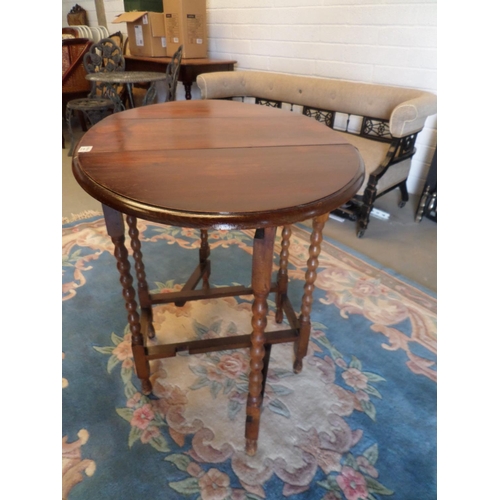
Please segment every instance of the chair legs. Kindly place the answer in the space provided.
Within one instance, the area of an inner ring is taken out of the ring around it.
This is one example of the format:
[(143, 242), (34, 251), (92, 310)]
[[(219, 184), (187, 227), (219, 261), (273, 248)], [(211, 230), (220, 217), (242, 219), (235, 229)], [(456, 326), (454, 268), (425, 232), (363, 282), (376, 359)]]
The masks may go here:
[[(357, 218), (357, 238), (362, 238), (368, 226), (370, 213), (373, 209), (373, 205), (377, 197), (376, 179), (370, 180), (364, 192), (360, 209)], [(398, 208), (403, 208), (409, 199), (409, 196), (406, 184), (406, 180), (393, 187), (399, 189), (401, 193), (401, 200), (398, 204)], [(380, 195), (386, 194), (384, 192)]]
[(358, 238), (361, 238), (364, 234), (369, 222), (369, 216), (373, 206), (376, 196), (377, 192), (376, 187), (376, 180), (372, 180), (371, 178), (364, 192), (361, 206), (357, 221), (357, 227), (356, 229)]

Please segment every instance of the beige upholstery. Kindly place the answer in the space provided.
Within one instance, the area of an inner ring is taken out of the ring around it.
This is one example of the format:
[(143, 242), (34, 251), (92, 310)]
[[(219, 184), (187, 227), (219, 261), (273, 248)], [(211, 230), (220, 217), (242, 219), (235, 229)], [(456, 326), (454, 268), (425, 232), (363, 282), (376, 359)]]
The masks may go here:
[[(408, 199), (406, 183), (409, 174), (416, 136), (424, 127), (426, 119), (437, 112), (437, 98), (434, 94), (420, 90), (331, 79), (278, 73), (251, 71), (204, 73), (196, 77), (202, 99), (249, 97), (292, 104), (294, 111), (301, 112), (300, 107), (312, 108), (310, 116), (316, 117), (314, 110), (332, 111), (341, 123), (347, 114), (350, 118), (348, 132), (341, 131), (346, 130), (347, 122), (343, 124), (335, 121), (333, 127), (358, 149), (364, 161), (366, 172), (364, 183), (358, 192), (361, 208), (357, 217), (358, 237), (363, 235), (368, 223), (374, 200), (394, 188), (401, 189), (402, 199), (398, 206), (403, 207)], [(361, 116), (368, 119), (360, 136)], [(359, 126), (356, 131), (356, 122)]]
[(390, 120), (390, 132), (395, 137), (402, 137), (421, 130), (427, 117), (437, 112), (437, 100), (435, 95), (425, 91), (388, 86), (346, 81), (342, 80), (252, 71), (237, 71), (235, 72), (221, 72), (198, 75), (197, 82), (203, 99), (220, 98), (236, 96), (256, 96), (267, 99), (276, 100), (323, 109)]
[[(339, 132), (348, 141), (359, 150), (362, 158), (364, 159), (366, 176), (363, 183), (357, 194), (362, 195), (369, 180), (369, 175), (376, 170), (385, 158), (390, 146), (388, 143), (370, 140), (349, 133)], [(378, 183), (378, 188), (381, 192), (399, 183), (403, 180), (407, 178), (411, 165), (411, 160), (406, 160), (396, 165), (391, 166), (387, 173), (382, 177)]]

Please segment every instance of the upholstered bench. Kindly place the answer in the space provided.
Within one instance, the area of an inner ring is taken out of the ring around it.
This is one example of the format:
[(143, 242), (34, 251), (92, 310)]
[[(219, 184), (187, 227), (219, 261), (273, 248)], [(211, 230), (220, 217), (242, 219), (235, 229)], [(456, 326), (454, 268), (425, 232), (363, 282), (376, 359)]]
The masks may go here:
[(351, 220), (357, 220), (357, 236), (362, 237), (367, 227), (375, 199), (398, 187), (401, 192), (400, 208), (409, 200), (406, 182), (410, 169), (412, 156), (416, 153), (415, 144), (418, 133), (423, 129), (426, 119), (437, 112), (437, 97), (432, 93), (420, 90), (331, 79), (266, 72), (248, 71), (204, 73), (196, 78), (203, 99), (228, 99), (239, 98), (243, 100), (303, 113), (346, 135), (347, 139), (359, 150), (365, 162), (366, 172), (365, 181), (353, 200), (341, 209)]

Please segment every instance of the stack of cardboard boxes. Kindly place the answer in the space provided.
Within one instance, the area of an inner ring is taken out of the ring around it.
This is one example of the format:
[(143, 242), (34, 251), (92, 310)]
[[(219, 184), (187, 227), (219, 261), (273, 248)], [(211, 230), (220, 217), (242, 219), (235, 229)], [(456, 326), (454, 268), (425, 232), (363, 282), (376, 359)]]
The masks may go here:
[[(181, 44), (183, 47), (183, 58), (207, 58), (206, 0), (163, 0), (163, 13), (143, 10), (137, 10), (126, 12), (116, 17), (112, 22), (117, 23), (126, 22), (130, 54), (145, 57), (172, 57)], [(140, 6), (142, 1), (136, 0), (134, 6)]]

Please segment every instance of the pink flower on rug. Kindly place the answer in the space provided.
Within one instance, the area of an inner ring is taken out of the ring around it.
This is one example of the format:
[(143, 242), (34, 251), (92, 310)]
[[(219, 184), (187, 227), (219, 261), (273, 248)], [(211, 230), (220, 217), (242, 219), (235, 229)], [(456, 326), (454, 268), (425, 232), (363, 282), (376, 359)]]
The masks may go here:
[(242, 374), (247, 373), (249, 366), (248, 358), (238, 351), (230, 355), (224, 355), (221, 357), (217, 367), (220, 371), (230, 378), (236, 379)]
[(363, 298), (370, 296), (379, 296), (381, 293), (380, 285), (379, 284), (365, 278), (360, 278), (356, 283), (352, 291), (352, 295)]
[(152, 439), (159, 436), (160, 434), (159, 428), (155, 426), (151, 426), (145, 430), (144, 431), (141, 436), (141, 442), (145, 444), (149, 442)]
[(362, 456), (356, 458), (357, 463), (363, 472), (365, 472), (369, 475), (374, 478), (378, 478), (378, 472), (368, 460), (366, 457)]
[(134, 408), (139, 402), (141, 398), (141, 393), (137, 392), (132, 396), (132, 397), (127, 400), (126, 406), (129, 408)]
[(225, 376), (214, 366), (210, 364), (205, 365), (207, 373), (206, 375), (209, 380), (218, 382), (222, 382), (225, 380)]
[(336, 479), (337, 482), (347, 499), (348, 500), (353, 500), (366, 499), (368, 495), (368, 490), (364, 476), (350, 467), (343, 467), (340, 475)]
[(216, 469), (212, 468), (198, 480), (201, 491), (202, 500), (224, 500), (229, 496), (230, 492), (229, 483), (230, 483), (229, 478), (226, 474), (221, 472)]
[(358, 401), (369, 401), (370, 399), (369, 395), (365, 392), (361, 390), (357, 391), (356, 390), (355, 396)]
[(205, 474), (204, 473), (203, 469), (195, 462), (190, 462), (187, 467), (186, 472), (190, 474), (193, 477), (200, 477)]
[(335, 364), (340, 367), (343, 368), (347, 368), (347, 364), (342, 358), (338, 358), (335, 360)]
[(129, 359), (133, 357), (130, 339), (125, 340), (124, 338), (124, 341), (117, 345), (115, 348), (112, 352), (118, 359), (118, 360), (123, 361), (127, 359)]
[(134, 367), (134, 363), (132, 359), (128, 358), (123, 361), (122, 366), (125, 369), (130, 369)]
[(133, 416), (131, 420), (131, 425), (139, 428), (140, 429), (144, 430), (148, 427), (150, 422), (154, 419), (154, 413), (152, 409), (150, 404), (147, 404), (134, 411)]
[(368, 378), (362, 372), (357, 369), (353, 368), (348, 368), (342, 375), (343, 379), (345, 380), (346, 384), (357, 389), (365, 389), (367, 386)]
[(360, 405), (355, 396), (352, 392), (345, 389), (337, 385), (330, 385), (328, 388), (329, 392), (333, 394), (332, 403), (332, 411), (336, 414), (340, 416), (346, 416), (351, 415), (354, 409), (361, 409)]

